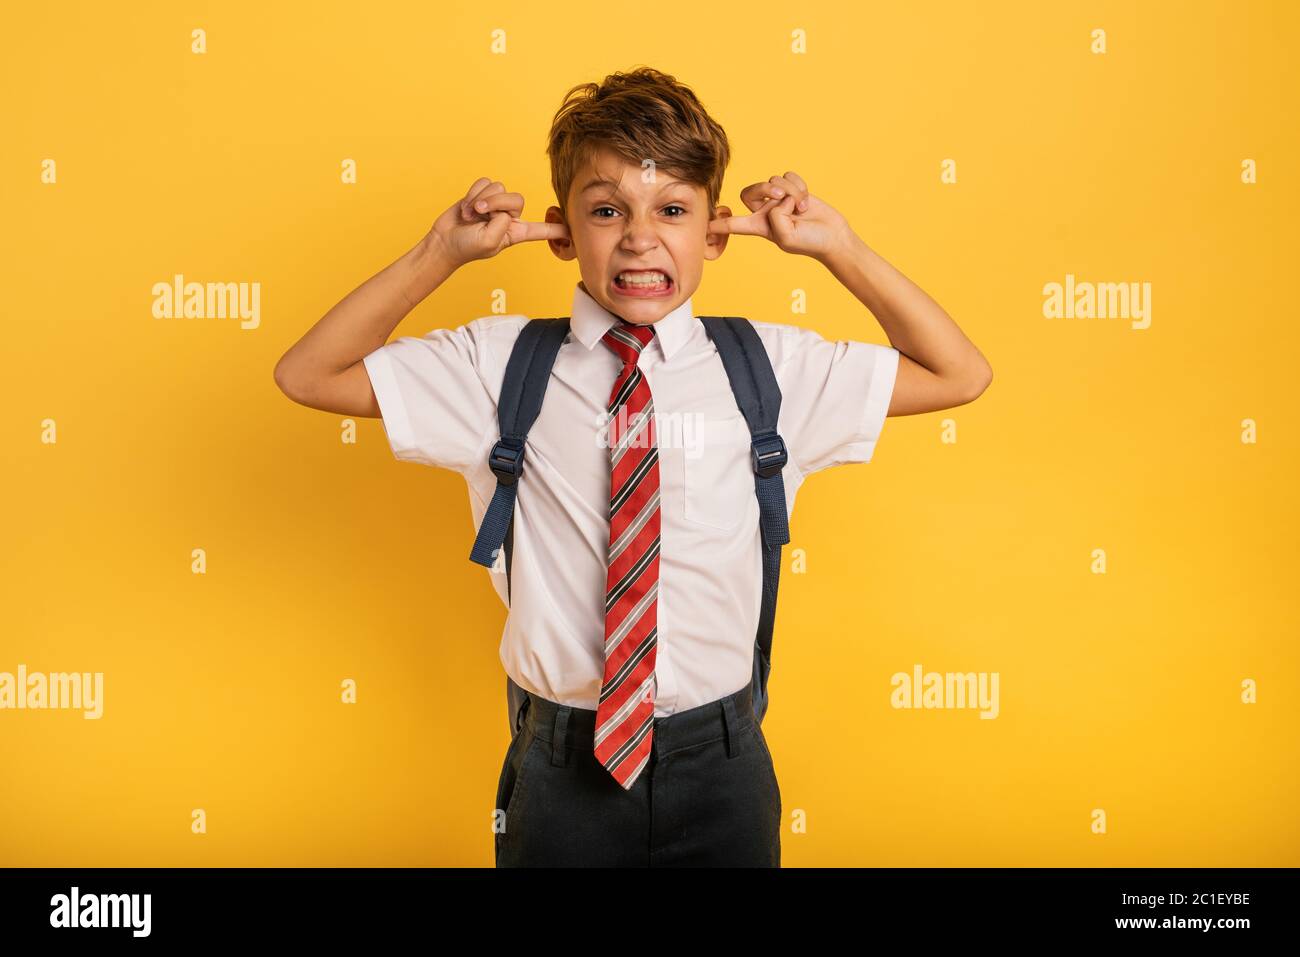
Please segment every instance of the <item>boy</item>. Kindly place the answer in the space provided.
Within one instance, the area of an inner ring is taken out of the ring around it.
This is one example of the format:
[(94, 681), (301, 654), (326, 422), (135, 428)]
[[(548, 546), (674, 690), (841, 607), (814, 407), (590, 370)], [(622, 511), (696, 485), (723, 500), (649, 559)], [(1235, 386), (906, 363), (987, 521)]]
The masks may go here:
[(762, 591), (757, 452), (749, 471), (751, 434), (713, 337), (690, 305), (706, 261), (720, 258), (731, 234), (766, 237), (783, 251), (817, 258), (878, 318), (893, 346), (828, 341), (799, 327), (756, 321), (751, 324), (780, 389), (778, 434), (784, 437), (776, 487), (787, 513), (805, 476), (834, 464), (869, 461), (885, 417), (943, 409), (972, 401), (989, 385), (991, 366), (938, 305), (864, 244), (841, 216), (792, 171), (741, 190), (746, 217), (717, 204), (730, 151), (725, 134), (687, 87), (659, 71), (644, 68), (571, 89), (553, 122), (548, 148), (557, 200), (540, 223), (522, 220), (524, 197), (485, 177), (441, 214), (419, 244), (339, 302), (277, 363), (275, 382), (295, 402), (343, 415), (381, 417), (396, 457), (459, 471), (469, 483), (476, 526), (504, 485), (498, 397), (526, 316), (492, 314), (459, 327), (386, 341), (402, 318), (459, 267), (523, 242), (544, 240), (560, 260), (578, 260), (581, 277), (515, 487), (507, 572), (492, 579), (509, 610), (500, 655), (510, 681), (526, 694), (498, 784), (497, 865), (780, 866), (781, 801), (773, 764), (755, 714), (754, 659)]

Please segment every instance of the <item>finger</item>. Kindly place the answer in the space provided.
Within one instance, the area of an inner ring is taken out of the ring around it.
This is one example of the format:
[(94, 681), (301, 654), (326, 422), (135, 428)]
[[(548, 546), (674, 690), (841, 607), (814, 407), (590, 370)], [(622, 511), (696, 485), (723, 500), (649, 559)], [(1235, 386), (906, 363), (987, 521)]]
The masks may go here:
[(480, 177), (475, 181), (467, 191), (462, 199), (462, 202), (473, 199), (475, 195), (491, 182), (490, 178), (484, 177)]
[(770, 211), (768, 218), (773, 236), (782, 242), (792, 238), (794, 229), (792, 218), (798, 199), (797, 194), (791, 193), (782, 199), (776, 208)]
[(792, 171), (788, 171), (784, 174), (784, 178), (790, 182), (797, 189), (802, 192), (806, 193), (808, 189), (806, 182), (796, 173)]
[(485, 208), (481, 211), (478, 207), (480, 203), (486, 203), (490, 198), (505, 192), (505, 186), (499, 181), (493, 181), (476, 194), (467, 204), (474, 213), (480, 215), (484, 212), (491, 212)]
[(735, 217), (730, 208), (724, 205), (717, 205), (706, 226), (706, 235), (725, 235), (729, 229), (727, 221)]
[(470, 207), (469, 204), (478, 193), (485, 187), (490, 184), (491, 180), (486, 177), (479, 177), (466, 192), (458, 204), (460, 216), (462, 220), (467, 220), (471, 218), (468, 213)]
[(782, 201), (782, 199), (774, 196), (770, 196), (756, 209), (753, 215), (756, 222), (765, 222), (767, 215), (771, 209)]
[(794, 196), (795, 204), (791, 208), (801, 211), (806, 210), (808, 206), (807, 199), (809, 195), (805, 184), (797, 174), (787, 173), (786, 176), (774, 176), (769, 181), (774, 192), (782, 196)]
[(490, 212), (503, 211), (510, 213), (512, 217), (518, 217), (522, 214), (524, 199), (520, 193), (499, 192), (491, 195), (480, 195), (474, 202), (473, 209), (479, 215)]
[(509, 244), (509, 231), (513, 220), (507, 212), (497, 211), (489, 214), (490, 220), (484, 228), (483, 235), (493, 248), (503, 243)]
[(793, 185), (799, 196), (797, 207), (800, 211), (807, 209), (808, 205), (809, 190), (805, 181), (796, 173), (792, 171), (787, 171), (784, 178)]
[(498, 181), (493, 181), (482, 178), (474, 184), (476, 185), (462, 202), (462, 217), (471, 220), (477, 218), (474, 214), (474, 204), (478, 199), (504, 191), (504, 186)]
[(767, 213), (763, 212), (741, 217), (732, 216), (711, 220), (708, 227), (709, 233), (717, 235), (766, 235), (767, 229), (764, 219)]
[(522, 242), (542, 240), (569, 240), (570, 236), (567, 226), (563, 223), (537, 222), (527, 222), (516, 219), (512, 225), (513, 242)]
[(758, 209), (768, 197), (769, 184), (765, 182), (751, 184), (740, 191), (740, 196), (742, 201), (751, 212)]
[(777, 203), (785, 194), (785, 190), (769, 181), (753, 184), (741, 192), (742, 200), (751, 211), (758, 212), (768, 202)]
[(802, 188), (796, 185), (793, 181), (781, 176), (774, 176), (769, 179), (773, 194), (783, 199), (792, 194), (796, 196), (796, 200), (800, 197), (803, 192)]

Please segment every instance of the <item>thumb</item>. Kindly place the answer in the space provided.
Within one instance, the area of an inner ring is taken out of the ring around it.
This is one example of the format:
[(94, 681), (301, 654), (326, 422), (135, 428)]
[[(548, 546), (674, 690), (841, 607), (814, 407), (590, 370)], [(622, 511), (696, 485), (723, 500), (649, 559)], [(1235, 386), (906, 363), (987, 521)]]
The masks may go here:
[(794, 238), (795, 226), (792, 213), (796, 196), (792, 194), (786, 196), (780, 203), (768, 212), (768, 218), (772, 233), (775, 239), (782, 244), (789, 242)]
[(484, 230), (483, 234), (493, 247), (500, 246), (506, 237), (512, 218), (508, 211), (499, 210), (492, 213), (490, 221)]

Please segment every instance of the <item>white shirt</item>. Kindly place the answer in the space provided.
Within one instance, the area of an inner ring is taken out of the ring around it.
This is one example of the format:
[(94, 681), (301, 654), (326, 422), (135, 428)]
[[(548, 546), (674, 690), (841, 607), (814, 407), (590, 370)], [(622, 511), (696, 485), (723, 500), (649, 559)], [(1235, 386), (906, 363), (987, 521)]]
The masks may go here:
[[(653, 325), (655, 336), (637, 360), (652, 392), (659, 449), (661, 532), (655, 715), (664, 716), (719, 699), (749, 684), (761, 601), (762, 555), (749, 432), (716, 349), (688, 300)], [(569, 333), (559, 350), (540, 414), (529, 432), (515, 508), (509, 601), (503, 558), (488, 573), (508, 612), (499, 654), (507, 674), (524, 689), (561, 704), (596, 710), (603, 677), (610, 475), (603, 416), (622, 362), (600, 339), (617, 318), (576, 284)], [(454, 470), (465, 476), (476, 530), (498, 485), (486, 459), (499, 437), (496, 402), (513, 345), (528, 316), (492, 314), (455, 328), (395, 339), (363, 358), (396, 458)], [(893, 348), (853, 340), (831, 341), (800, 327), (754, 320), (783, 394), (777, 426), (790, 454), (782, 475), (789, 512), (804, 477), (832, 465), (870, 461), (893, 393), (899, 353)], [(463, 542), (467, 561), (472, 537)]]

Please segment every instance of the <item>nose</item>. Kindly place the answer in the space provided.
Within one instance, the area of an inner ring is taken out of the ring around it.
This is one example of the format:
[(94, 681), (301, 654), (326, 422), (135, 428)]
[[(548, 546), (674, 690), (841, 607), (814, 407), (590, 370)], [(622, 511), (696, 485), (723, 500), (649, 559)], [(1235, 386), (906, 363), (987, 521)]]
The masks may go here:
[(622, 246), (630, 252), (642, 252), (653, 248), (659, 244), (653, 224), (645, 218), (637, 217), (628, 217), (622, 240)]

